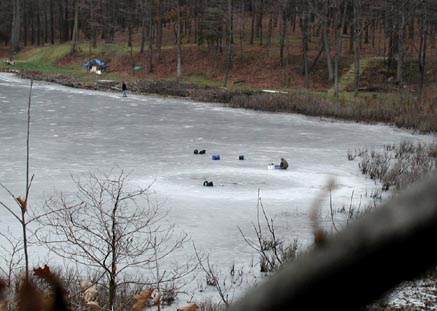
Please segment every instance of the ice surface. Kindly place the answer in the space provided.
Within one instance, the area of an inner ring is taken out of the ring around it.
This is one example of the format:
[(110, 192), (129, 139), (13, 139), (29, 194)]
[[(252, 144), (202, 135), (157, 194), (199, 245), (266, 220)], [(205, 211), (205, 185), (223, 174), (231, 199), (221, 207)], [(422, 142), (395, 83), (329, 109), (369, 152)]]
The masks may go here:
[[(128, 98), (121, 98), (121, 94), (69, 88), (42, 82), (34, 82), (32, 97), (30, 152), (31, 174), (35, 175), (30, 197), (31, 207), (41, 207), (44, 195), (50, 195), (55, 190), (69, 192), (73, 190), (71, 176), (92, 171), (107, 172), (116, 165), (131, 172), (132, 185), (149, 185), (152, 181), (156, 197), (170, 213), (170, 221), (189, 234), (198, 247), (211, 252), (211, 259), (220, 266), (229, 267), (232, 263), (243, 264), (258, 260), (257, 255), (245, 243), (237, 228), (238, 225), (250, 237), (254, 235), (250, 224), (256, 218), (257, 195), (259, 189), (267, 212), (277, 223), (279, 234), (290, 239), (297, 237), (303, 246), (311, 242), (311, 229), (308, 211), (329, 178), (333, 178), (339, 186), (333, 194), (334, 208), (349, 204), (352, 192), (354, 205), (368, 200), (370, 194), (381, 187), (359, 173), (356, 161), (347, 161), (347, 150), (362, 148), (375, 149), (404, 140), (419, 141), (431, 140), (429, 136), (415, 135), (389, 126), (356, 124), (291, 114), (269, 113), (227, 108), (219, 104), (201, 103), (178, 99), (128, 94)], [(25, 178), (27, 106), (30, 82), (8, 74), (0, 74), (0, 181), (16, 195), (24, 196)], [(5, 209), (0, 209), (0, 223), (2, 232), (8, 229), (19, 238), (20, 232), (11, 215)], [(282, 156), (291, 164), (288, 170), (268, 170), (267, 165), (272, 162), (278, 163)], [(322, 222), (329, 224), (328, 214), (329, 206), (326, 199), (322, 206)], [(0, 191), (0, 201), (13, 207), (11, 199), (7, 193)], [(206, 155), (193, 155), (193, 149), (206, 149)], [(203, 180), (214, 181), (214, 187), (203, 187)], [(211, 159), (211, 154), (219, 154), (221, 158), (218, 162)], [(239, 161), (239, 155), (244, 155), (245, 161)]]

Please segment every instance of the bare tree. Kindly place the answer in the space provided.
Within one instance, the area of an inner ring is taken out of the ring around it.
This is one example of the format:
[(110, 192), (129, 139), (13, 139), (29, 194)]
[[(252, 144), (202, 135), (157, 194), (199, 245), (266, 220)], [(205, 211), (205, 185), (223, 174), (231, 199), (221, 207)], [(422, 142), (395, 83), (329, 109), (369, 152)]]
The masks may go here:
[(0, 205), (4, 207), (20, 224), (21, 226), (23, 237), (22, 235), (24, 257), (25, 263), (25, 278), (28, 282), (29, 272), (28, 240), (28, 224), (37, 218), (27, 220), (28, 203), (28, 199), (32, 182), (34, 176), (30, 177), (30, 171), (29, 167), (30, 163), (30, 118), (32, 89), (33, 83), (31, 79), (29, 97), (28, 101), (27, 118), (27, 125), (26, 148), (26, 175), (25, 196), (24, 198), (15, 195), (4, 185), (0, 182), (0, 186), (10, 195), (17, 205), (19, 207), (20, 213), (16, 213), (13, 209), (4, 203), (0, 201)]
[(363, 28), (362, 25), (362, 0), (353, 0), (353, 23), (354, 37), (353, 35), (354, 41), (354, 96), (358, 95), (359, 84), (360, 72), (360, 64), (361, 42), (361, 36)]
[[(211, 263), (209, 254), (207, 255), (200, 254), (196, 247), (193, 242), (193, 247), (197, 258), (198, 264), (205, 274), (206, 278), (206, 284), (215, 288), (221, 300), (228, 309), (232, 303), (233, 293), (235, 290), (235, 281), (226, 282), (226, 277), (221, 275), (220, 271)], [(235, 277), (234, 276), (233, 267), (231, 270), (231, 277)]]
[(327, 59), (328, 77), (328, 81), (332, 81), (334, 76), (332, 65), (331, 56), (330, 46), (328, 32), (328, 24), (329, 14), (330, 10), (329, 1), (325, 1), (323, 6), (324, 10), (324, 11), (322, 15), (322, 24), (323, 40), (323, 44), (325, 48), (326, 57)]
[(339, 66), (341, 53), (342, 39), (342, 31), (344, 27), (346, 16), (348, 0), (335, 0), (334, 5), (335, 12), (334, 15), (334, 21), (335, 43), (335, 47), (334, 70), (334, 96), (339, 96)]
[(425, 79), (425, 75), (427, 47), (427, 43), (429, 28), (429, 9), (427, 5), (427, 1), (422, 1), (421, 14), (419, 23), (420, 23), (419, 31), (420, 33), (419, 58), (419, 98), (422, 103)]
[(182, 76), (182, 59), (181, 38), (181, 9), (180, 0), (176, 0), (177, 2), (177, 26), (176, 24), (177, 32), (177, 69), (176, 78), (177, 82), (179, 82)]
[[(333, 68), (331, 58), (331, 51), (328, 32), (328, 24), (331, 18), (332, 4), (328, 1), (324, 1), (314, 0), (308, 2), (311, 7), (311, 11), (321, 20), (322, 35), (321, 37), (322, 43), (322, 47), (319, 53), (319, 56), (324, 48), (325, 52), (327, 61), (328, 77), (328, 81), (333, 81), (334, 75)], [(313, 63), (312, 67), (316, 64), (317, 58)]]
[(71, 55), (75, 54), (77, 49), (78, 33), (79, 23), (78, 19), (79, 9), (79, 0), (76, 0), (75, 2), (74, 11), (75, 9), (74, 18), (74, 22), (72, 38), (71, 42), (70, 53)]
[(287, 21), (290, 9), (289, 6), (289, 1), (287, 0), (284, 0), (280, 1), (281, 18), (280, 37), (280, 42), (279, 40), (280, 48), (280, 58), (279, 62), (281, 67), (286, 65), (285, 64), (284, 55), (284, 50), (286, 41), (287, 29)]
[(224, 87), (227, 87), (228, 79), (232, 66), (232, 54), (233, 52), (232, 47), (233, 27), (232, 4), (232, 0), (228, 0), (228, 7), (227, 24), (228, 36), (227, 41), (228, 39), (227, 58), (227, 64), (225, 77), (224, 82)]
[[(293, 261), (296, 257), (298, 246), (297, 240), (294, 240), (291, 244), (284, 246), (284, 241), (276, 235), (274, 220), (268, 217), (262, 202), (260, 195), (260, 190), (258, 190), (257, 217), (257, 223), (252, 223), (253, 228), (256, 235), (256, 242), (249, 239), (247, 235), (243, 233), (242, 229), (238, 227), (239, 230), (247, 244), (260, 255), (260, 268), (261, 272), (269, 272), (276, 271), (283, 263)], [(264, 232), (264, 227), (267, 227), (267, 233)], [(261, 225), (264, 220), (265, 226)]]
[(14, 53), (18, 50), (20, 41), (21, 18), (21, 0), (12, 0), (13, 12), (12, 19), (11, 40), (10, 55), (10, 59), (12, 62)]
[[(177, 234), (174, 225), (168, 224), (165, 220), (167, 214), (161, 212), (157, 204), (152, 204), (149, 194), (149, 187), (132, 190), (128, 189), (128, 175), (122, 169), (118, 173), (112, 171), (108, 174), (95, 174), (91, 173), (84, 179), (73, 179), (77, 187), (77, 192), (69, 196), (62, 193), (55, 195), (46, 201), (44, 208), (46, 213), (50, 213), (50, 217), (44, 217), (39, 220), (49, 232), (44, 236), (39, 235), (39, 239), (47, 245), (49, 249), (60, 256), (84, 265), (89, 269), (93, 269), (105, 277), (108, 290), (107, 307), (111, 310), (115, 304), (117, 295), (117, 288), (121, 283), (123, 273), (127, 273), (133, 269), (137, 271), (153, 265), (167, 257), (183, 245), (187, 238), (187, 234)], [(160, 275), (160, 282), (165, 282), (161, 271)], [(174, 281), (175, 276), (166, 278)]]
[(304, 3), (303, 6), (300, 21), (300, 25), (302, 36), (302, 47), (303, 65), (304, 81), (304, 85), (305, 89), (310, 87), (309, 72), (309, 64), (308, 55), (309, 45), (308, 47), (309, 41), (309, 16), (307, 7)]
[(18, 239), (14, 239), (13, 237), (0, 232), (0, 257), (3, 261), (3, 265), (0, 268), (1, 273), (6, 276), (7, 287), (10, 288), (14, 278), (14, 274), (22, 263), (23, 257), (21, 253), (23, 250), (23, 245), (22, 241)]

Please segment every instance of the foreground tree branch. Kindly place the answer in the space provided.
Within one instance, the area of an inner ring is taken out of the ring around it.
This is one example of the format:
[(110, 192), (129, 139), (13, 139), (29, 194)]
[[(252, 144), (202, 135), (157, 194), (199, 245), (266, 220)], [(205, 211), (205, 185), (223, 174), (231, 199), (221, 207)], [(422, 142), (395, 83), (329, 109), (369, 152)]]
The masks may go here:
[(364, 216), (341, 232), (327, 239), (324, 245), (298, 257), (297, 261), (283, 268), (267, 282), (251, 291), (242, 299), (230, 308), (231, 311), (250, 310), (254, 311), (299, 309), (312, 310), (357, 310), (370, 303), (401, 282), (418, 276), (437, 263), (437, 254), (433, 247), (437, 233), (437, 173), (432, 178), (417, 184), (408, 191), (387, 203), (375, 212)]

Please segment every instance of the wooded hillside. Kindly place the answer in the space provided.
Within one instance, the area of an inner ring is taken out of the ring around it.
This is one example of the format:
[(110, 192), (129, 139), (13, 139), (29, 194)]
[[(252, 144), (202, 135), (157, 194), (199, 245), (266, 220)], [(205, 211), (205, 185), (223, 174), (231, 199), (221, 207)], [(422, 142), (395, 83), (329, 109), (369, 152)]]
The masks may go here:
[[(109, 48), (116, 42), (138, 47), (139, 53), (131, 53), (127, 67), (143, 62), (147, 73), (166, 71), (170, 65), (177, 79), (190, 72), (184, 70), (185, 66), (197, 66), (197, 71), (220, 79), (226, 87), (232, 78), (233, 83), (264, 84), (246, 80), (256, 76), (263, 81), (272, 80), (272, 86), (287, 88), (296, 83), (295, 73), (299, 74), (302, 80), (298, 87), (317, 89), (321, 85), (337, 96), (341, 88), (340, 78), (342, 74), (349, 74), (351, 82), (343, 88), (353, 91), (355, 95), (361, 90), (381, 88), (372, 81), (377, 78), (396, 87), (405, 88), (407, 83), (413, 86), (420, 96), (426, 83), (434, 82), (433, 66), (436, 56), (437, 0), (387, 0), (214, 0), (59, 0), (13, 0), (0, 2), (0, 41), (9, 48), (11, 60), (20, 47), (71, 42), (70, 53), (74, 56), (78, 51), (78, 43), (89, 42), (90, 50), (102, 41)], [(380, 71), (364, 73), (371, 64)], [(166, 66), (160, 66), (164, 61)]]

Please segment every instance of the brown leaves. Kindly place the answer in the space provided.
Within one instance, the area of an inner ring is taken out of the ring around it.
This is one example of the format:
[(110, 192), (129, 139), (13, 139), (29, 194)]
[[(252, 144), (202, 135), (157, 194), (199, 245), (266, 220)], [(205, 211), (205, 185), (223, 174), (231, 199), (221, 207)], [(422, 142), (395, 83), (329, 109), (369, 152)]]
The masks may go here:
[(132, 307), (130, 310), (131, 311), (140, 311), (145, 307), (148, 302), (148, 301), (154, 290), (154, 288), (151, 288), (144, 290), (141, 294), (137, 294), (133, 295), (133, 297), (136, 301), (136, 302)]
[(50, 279), (54, 277), (50, 269), (46, 264), (43, 268), (39, 267), (38, 268), (34, 268), (34, 275), (45, 280), (46, 280)]
[(189, 304), (183, 307), (177, 309), (177, 311), (197, 311), (199, 308), (197, 304), (193, 303), (191, 304)]
[(23, 211), (26, 212), (27, 210), (27, 201), (21, 197), (17, 197), (16, 199), (20, 206)]
[(67, 295), (67, 291), (66, 291), (57, 275), (51, 271), (49, 267), (46, 264), (43, 268), (39, 267), (34, 269), (34, 275), (44, 280), (50, 285), (52, 291), (44, 293), (40, 290), (30, 281), (23, 281), (18, 292), (18, 311), (37, 310), (47, 310), (66, 311), (68, 310), (66, 301)]

